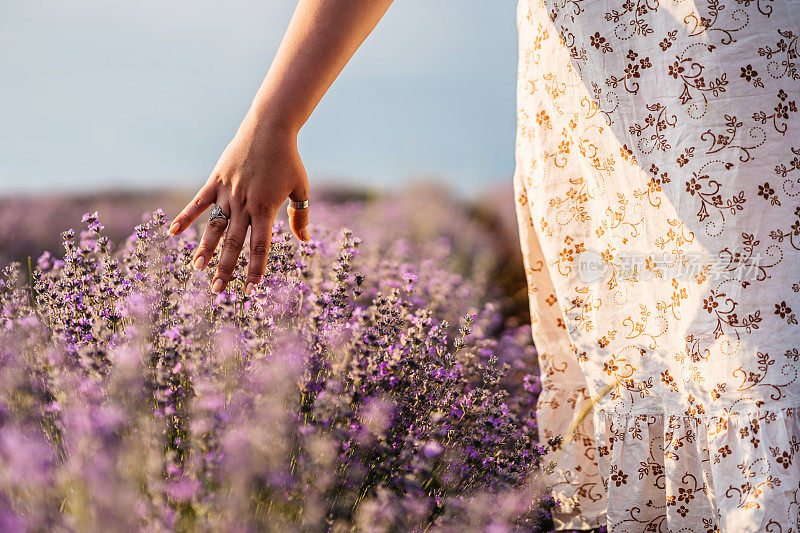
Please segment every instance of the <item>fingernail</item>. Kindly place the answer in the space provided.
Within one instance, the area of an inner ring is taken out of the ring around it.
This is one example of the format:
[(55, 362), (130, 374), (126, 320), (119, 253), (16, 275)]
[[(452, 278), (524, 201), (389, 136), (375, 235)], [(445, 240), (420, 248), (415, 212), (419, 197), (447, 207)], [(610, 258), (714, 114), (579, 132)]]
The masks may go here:
[(169, 233), (173, 235), (175, 235), (178, 231), (180, 229), (180, 225), (178, 222), (174, 222), (170, 227), (169, 229)]
[(301, 232), (301, 236), (302, 240), (307, 241), (309, 241), (311, 237), (308, 228), (303, 228), (303, 230)]
[(211, 291), (216, 294), (220, 293), (222, 291), (224, 284), (223, 280), (221, 278), (217, 278), (213, 283)]
[(200, 256), (195, 259), (195, 260), (193, 265), (196, 270), (202, 270), (204, 269), (206, 265), (206, 261), (205, 257), (201, 256)]
[(244, 294), (246, 295), (244, 296), (250, 296), (255, 285), (256, 284), (252, 282), (248, 282), (245, 288)]

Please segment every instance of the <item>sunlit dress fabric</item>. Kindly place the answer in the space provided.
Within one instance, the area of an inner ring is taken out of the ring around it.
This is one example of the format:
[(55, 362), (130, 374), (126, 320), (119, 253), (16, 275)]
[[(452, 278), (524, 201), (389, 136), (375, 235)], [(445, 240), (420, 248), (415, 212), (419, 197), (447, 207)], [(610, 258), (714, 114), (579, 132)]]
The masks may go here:
[(800, 112), (800, 0), (520, 0), (518, 5), (519, 55), (515, 198), (530, 298), (534, 340), (539, 352), (543, 390), (537, 409), (541, 438), (565, 435), (582, 408), (597, 402), (571, 438), (552, 452), (556, 526), (561, 529), (607, 526), (614, 532), (800, 531)]

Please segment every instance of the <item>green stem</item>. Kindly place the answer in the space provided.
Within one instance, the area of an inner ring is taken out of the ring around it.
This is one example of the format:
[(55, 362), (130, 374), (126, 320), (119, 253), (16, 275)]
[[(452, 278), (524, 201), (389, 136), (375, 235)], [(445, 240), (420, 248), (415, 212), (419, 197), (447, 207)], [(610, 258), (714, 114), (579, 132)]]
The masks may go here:
[(32, 258), (28, 255), (27, 260), (28, 275), (29, 289), (29, 304), (32, 309), (36, 312), (36, 301), (34, 283), (33, 277)]

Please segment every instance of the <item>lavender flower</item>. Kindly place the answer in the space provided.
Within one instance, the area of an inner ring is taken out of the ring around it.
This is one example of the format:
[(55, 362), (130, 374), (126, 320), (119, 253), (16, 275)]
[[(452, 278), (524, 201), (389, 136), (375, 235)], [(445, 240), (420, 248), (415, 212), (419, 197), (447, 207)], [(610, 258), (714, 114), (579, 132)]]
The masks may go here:
[[(64, 255), (42, 254), (27, 282), (16, 264), (5, 268), (0, 285), (0, 523), (10, 530), (205, 530), (222, 531), (451, 529), (468, 525), (490, 530), (535, 529), (546, 515), (547, 499), (536, 471), (546, 446), (538, 444), (533, 406), (540, 390), (529, 328), (507, 328), (489, 281), (491, 267), (477, 229), (440, 230), (440, 240), (398, 220), (409, 218), (410, 208), (387, 203), (379, 216), (363, 203), (317, 209), (326, 225), (312, 228), (313, 241), (298, 244), (279, 222), (274, 229), (267, 273), (250, 297), (243, 297), (244, 257), (227, 291), (215, 296), (208, 291), (209, 272), (197, 273), (190, 267), (195, 237), (169, 237), (161, 210), (135, 228), (133, 235), (116, 248), (95, 212), (84, 216), (85, 232), (63, 232)], [(346, 220), (359, 231), (334, 232), (328, 229)]]

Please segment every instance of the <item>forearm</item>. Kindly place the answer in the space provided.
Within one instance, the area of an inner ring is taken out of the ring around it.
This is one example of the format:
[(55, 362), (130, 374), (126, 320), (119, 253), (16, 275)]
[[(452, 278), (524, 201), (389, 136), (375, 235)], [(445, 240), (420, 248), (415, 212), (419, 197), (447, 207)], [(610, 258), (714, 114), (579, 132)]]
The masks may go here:
[(279, 49), (267, 74), (255, 97), (246, 121), (282, 128), (294, 133), (300, 129), (351, 57), (384, 15), (393, 0), (300, 0)]

